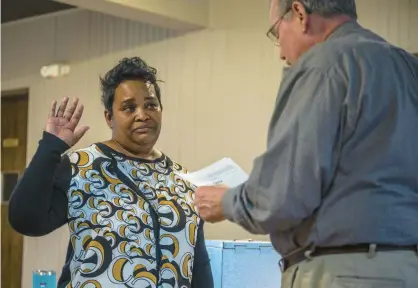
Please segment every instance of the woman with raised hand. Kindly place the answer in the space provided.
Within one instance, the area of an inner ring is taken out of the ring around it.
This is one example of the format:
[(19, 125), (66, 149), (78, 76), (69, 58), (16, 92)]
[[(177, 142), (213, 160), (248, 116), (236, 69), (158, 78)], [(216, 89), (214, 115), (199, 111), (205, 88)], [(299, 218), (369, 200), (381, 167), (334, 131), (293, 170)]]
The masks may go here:
[(176, 175), (176, 172), (185, 172), (184, 168), (154, 147), (160, 133), (162, 114), (161, 97), (155, 70), (138, 57), (123, 59), (101, 79), (102, 101), (105, 107), (105, 119), (112, 132), (112, 139), (97, 143), (85, 148), (67, 152), (87, 131), (88, 127), (78, 127), (84, 109), (77, 99), (70, 104), (68, 98), (64, 98), (57, 111), (55, 101), (52, 105), (44, 133), (36, 153), (12, 194), (9, 204), (9, 219), (13, 228), (20, 233), (29, 236), (43, 236), (68, 223), (70, 236), (66, 260), (57, 287), (77, 287), (82, 288), (139, 287), (213, 287), (212, 275), (204, 239), (203, 224), (196, 210), (194, 202), (194, 187)]

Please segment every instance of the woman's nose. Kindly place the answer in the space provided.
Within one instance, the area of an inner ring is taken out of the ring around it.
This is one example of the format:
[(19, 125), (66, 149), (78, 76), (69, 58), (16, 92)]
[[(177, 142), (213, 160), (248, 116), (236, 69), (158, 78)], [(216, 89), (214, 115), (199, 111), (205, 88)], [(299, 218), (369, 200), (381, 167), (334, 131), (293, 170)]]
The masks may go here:
[(136, 110), (136, 120), (141, 121), (145, 121), (149, 119), (149, 116), (147, 112), (144, 108), (140, 107), (139, 106)]

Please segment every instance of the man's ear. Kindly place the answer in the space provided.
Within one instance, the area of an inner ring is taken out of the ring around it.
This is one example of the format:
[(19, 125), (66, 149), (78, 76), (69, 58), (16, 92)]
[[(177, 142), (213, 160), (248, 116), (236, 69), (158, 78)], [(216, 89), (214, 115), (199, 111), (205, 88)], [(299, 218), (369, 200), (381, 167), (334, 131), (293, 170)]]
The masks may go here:
[(104, 112), (105, 119), (108, 126), (108, 127), (112, 129), (113, 128), (112, 125), (112, 113), (110, 112), (106, 109)]
[(305, 31), (307, 30), (308, 22), (308, 13), (302, 3), (296, 1), (292, 3), (292, 8), (294, 16), (297, 20), (298, 22), (302, 24), (303, 30)]

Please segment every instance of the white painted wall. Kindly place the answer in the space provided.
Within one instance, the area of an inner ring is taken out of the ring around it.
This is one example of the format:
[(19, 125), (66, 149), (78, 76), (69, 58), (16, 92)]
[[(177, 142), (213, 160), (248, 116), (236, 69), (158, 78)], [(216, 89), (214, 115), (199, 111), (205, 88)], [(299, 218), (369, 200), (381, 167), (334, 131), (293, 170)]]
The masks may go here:
[[(180, 35), (176, 32), (86, 11), (78, 11), (2, 26), (2, 90), (30, 87), (28, 161), (36, 149), (51, 101), (66, 96), (80, 97), (86, 108), (83, 122), (92, 127), (79, 146), (83, 146), (108, 138), (110, 134), (103, 120), (98, 77), (102, 75), (123, 57), (136, 55), (142, 57), (159, 70), (159, 76), (163, 80), (164, 126), (158, 146), (169, 155), (192, 170), (225, 156), (231, 157), (250, 172), (253, 158), (263, 151), (265, 145), (267, 125), (280, 81), (282, 64), (279, 60), (274, 46), (264, 35), (269, 26), (268, 17), (268, 1), (240, 0), (211, 0), (211, 29)], [(357, 0), (360, 22), (394, 43), (414, 52), (418, 52), (418, 0)], [(30, 287), (32, 269), (47, 268), (61, 271), (69, 238), (65, 227), (43, 238), (25, 238), (24, 250), (23, 287)], [(254, 237), (236, 226), (225, 222), (219, 225), (206, 227), (207, 238), (237, 239), (248, 238), (267, 239), (263, 237)], [(69, 61), (72, 70), (69, 76), (61, 79), (47, 80), (40, 78), (39, 71), (41, 66), (56, 61)]]

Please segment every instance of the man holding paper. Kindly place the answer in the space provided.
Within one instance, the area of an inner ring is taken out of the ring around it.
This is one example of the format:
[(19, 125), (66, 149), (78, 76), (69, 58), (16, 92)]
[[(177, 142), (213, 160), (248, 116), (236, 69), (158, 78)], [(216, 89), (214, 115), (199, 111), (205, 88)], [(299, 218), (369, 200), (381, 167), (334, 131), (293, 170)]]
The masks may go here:
[(204, 186), (197, 189), (195, 200), (202, 218), (213, 223), (227, 219), (256, 234), (269, 234), (275, 247), (283, 257), (281, 264), (283, 275), (282, 287), (399, 287), (410, 288), (418, 286), (418, 133), (414, 132), (418, 124), (418, 60), (403, 50), (390, 44), (372, 32), (361, 27), (357, 22), (356, 6), (354, 0), (272, 0), (271, 9), (272, 26), (267, 33), (280, 48), (280, 56), (291, 66), (283, 79), (269, 129), (267, 151), (256, 159), (248, 180), (235, 187)]

